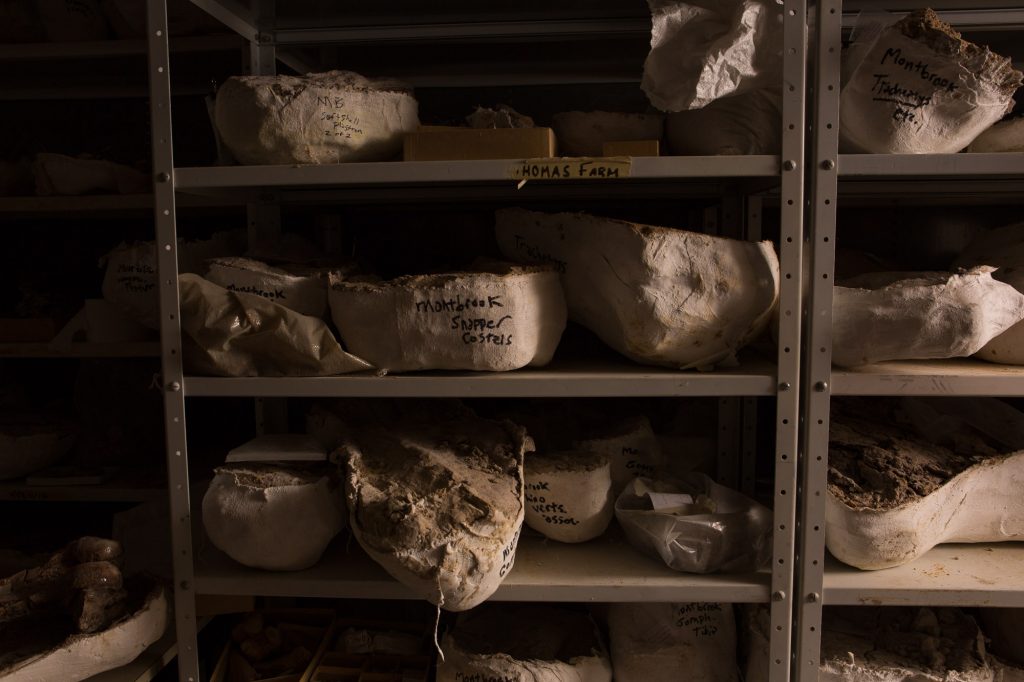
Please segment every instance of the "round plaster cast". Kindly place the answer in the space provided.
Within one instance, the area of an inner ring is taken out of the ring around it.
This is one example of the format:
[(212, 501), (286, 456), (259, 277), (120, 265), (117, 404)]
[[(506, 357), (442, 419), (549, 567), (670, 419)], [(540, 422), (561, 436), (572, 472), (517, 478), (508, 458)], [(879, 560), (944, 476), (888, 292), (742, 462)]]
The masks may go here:
[(993, 267), (975, 267), (961, 274), (947, 273), (874, 273), (849, 280), (834, 288), (833, 311), (833, 364), (847, 367), (899, 359), (934, 359), (970, 356), (980, 350), (991, 340), (1024, 319), (1024, 296), (1009, 285), (992, 278)]
[(715, 603), (616, 603), (609, 606), (608, 619), (611, 652), (616, 682), (674, 682), (681, 679), (690, 682), (739, 682), (736, 624), (732, 605)]
[(508, 682), (612, 682), (612, 668), (592, 620), (586, 614), (545, 605), (507, 604), (485, 604), (459, 619), (454, 629), (445, 635), (442, 642), (443, 661), (439, 659), (436, 670), (438, 682), (463, 682), (493, 680)]
[[(1024, 295), (1024, 223), (1017, 223), (983, 232), (977, 235), (955, 262), (956, 267), (967, 267), (983, 265), (999, 268), (991, 275), (994, 279), (1008, 284)], [(1019, 365), (1024, 364), (1024, 322), (1019, 322), (990, 341), (974, 355), (979, 358), (992, 362)]]
[(523, 455), (535, 447), (523, 429), (508, 422), (494, 422), (469, 415), (456, 419), (429, 419), (421, 423), (409, 420), (373, 425), (351, 424), (355, 432), (341, 435), (346, 439), (336, 453), (344, 460), (351, 531), (368, 555), (419, 596), (452, 612), (471, 609), (491, 596), (514, 565), (515, 553), (524, 515), (523, 480)]
[(664, 460), (660, 442), (655, 434), (647, 417), (643, 415), (637, 415), (612, 424), (603, 432), (575, 442), (574, 447), (580, 451), (600, 453), (606, 455), (610, 463), (613, 494), (615, 498), (632, 479), (640, 476), (655, 477), (663, 470)]
[(664, 119), (663, 114), (647, 114), (594, 111), (589, 112), (572, 111), (554, 114), (552, 124), (558, 143), (559, 153), (564, 156), (582, 156), (599, 157), (603, 155), (603, 146), (605, 142), (614, 142), (652, 140), (660, 141), (663, 137)]
[(1011, 60), (965, 40), (930, 9), (913, 11), (907, 17), (888, 27), (873, 25), (860, 32), (862, 45), (851, 53), (863, 56), (857, 66), (847, 65), (851, 75), (840, 91), (840, 135), (844, 150), (868, 153), (956, 153), (968, 146), (974, 139), (1014, 108), (1014, 93), (1021, 84), (1022, 75), (1012, 67)]
[(997, 123), (979, 135), (968, 147), (966, 151), (970, 153), (1017, 153), (1024, 152), (1024, 116)]
[(202, 509), (204, 526), (212, 543), (236, 561), (247, 566), (272, 570), (299, 570), (314, 566), (334, 536), (344, 528), (343, 502), (337, 481), (323, 472), (323, 467), (294, 465), (237, 464), (215, 468), (215, 475), (203, 499)]
[(583, 451), (571, 451), (545, 454), (532, 453), (526, 457), (524, 465), (526, 510), (525, 521), (527, 525), (551, 539), (568, 543), (585, 542), (604, 533), (613, 515), (613, 501), (611, 471), (608, 457), (602, 454)]
[(403, 277), (385, 282), (351, 281), (331, 274), (329, 298), (332, 316), (346, 349), (377, 367), (396, 372), (433, 369), (506, 371), (528, 366), (541, 366), (550, 362), (566, 324), (566, 305), (557, 273), (547, 267), (524, 267), (497, 263), (484, 271)]
[(37, 682), (41, 680), (60, 680), (68, 682), (77, 682), (128, 664), (163, 636), (167, 626), (168, 606), (164, 588), (157, 584), (146, 596), (141, 608), (102, 631), (90, 634), (77, 634), (71, 636), (50, 651), (19, 661), (8, 667), (0, 668), (0, 677), (7, 682)]
[(876, 423), (852, 419), (836, 419), (831, 424), (829, 456), (829, 481), (825, 520), (826, 546), (838, 560), (858, 568), (875, 570), (902, 565), (920, 557), (937, 544), (1012, 541), (1024, 539), (1024, 501), (1019, 494), (1024, 484), (1024, 452), (986, 457), (960, 455), (893, 428)]
[(323, 164), (347, 162), (387, 160), (400, 153), (404, 134), (416, 130), (419, 125), (416, 100), (406, 86), (391, 80), (369, 79), (353, 72), (332, 71), (303, 77), (283, 76), (249, 76), (231, 77), (221, 87), (216, 97), (215, 120), (221, 139), (238, 161), (244, 164)]
[(74, 442), (74, 435), (68, 430), (57, 426), (21, 427), (17, 425), (0, 425), (0, 480), (20, 478), (50, 466), (60, 460), (71, 448)]
[(236, 257), (211, 259), (206, 279), (230, 291), (255, 294), (302, 314), (322, 319), (327, 309), (327, 270), (323, 269), (292, 267), (272, 267), (259, 261)]
[(780, 98), (776, 92), (760, 89), (732, 97), (719, 99), (700, 109), (683, 111), (669, 114), (666, 120), (666, 135), (671, 153), (678, 155), (753, 155), (778, 154), (781, 147), (781, 113)]
[(595, 332), (606, 344), (637, 362), (682, 368), (705, 367), (734, 362), (736, 352), (763, 332), (778, 302), (779, 264), (771, 242), (755, 243), (575, 213), (546, 214), (519, 209), (502, 209), (496, 213), (496, 235), (499, 246), (507, 258), (529, 263), (552, 262), (562, 277), (570, 318)]

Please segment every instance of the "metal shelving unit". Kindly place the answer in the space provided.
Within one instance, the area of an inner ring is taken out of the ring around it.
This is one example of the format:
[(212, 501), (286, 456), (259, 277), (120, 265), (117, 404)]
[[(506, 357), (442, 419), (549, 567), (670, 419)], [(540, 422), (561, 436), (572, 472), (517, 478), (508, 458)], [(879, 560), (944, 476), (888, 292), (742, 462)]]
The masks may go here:
[[(546, 541), (539, 537), (525, 536), (520, 540), (513, 569), (490, 599), (496, 601), (558, 601), (581, 602), (643, 601), (708, 601), (754, 603), (769, 603), (772, 576), (766, 571), (751, 574), (695, 575), (676, 572), (633, 550), (621, 534), (610, 532), (598, 540), (578, 545), (568, 545)], [(354, 542), (349, 546), (332, 546), (317, 565), (307, 570), (287, 573), (270, 572), (242, 567), (212, 547), (204, 550), (196, 560), (196, 591), (202, 594), (381, 599), (416, 599), (414, 592), (394, 580)]]
[[(614, 536), (576, 548), (524, 538), (513, 570), (494, 598), (508, 600), (638, 601), (739, 601), (771, 604), (771, 682), (782, 682), (790, 678), (799, 399), (801, 258), (802, 254), (806, 1), (784, 1), (783, 149), (781, 156), (633, 158), (628, 179), (545, 183), (531, 180), (519, 196), (527, 203), (534, 197), (592, 196), (613, 190), (617, 196), (644, 196), (652, 185), (671, 196), (691, 196), (693, 184), (716, 197), (725, 183), (746, 189), (771, 187), (777, 192), (781, 226), (780, 257), (782, 276), (778, 355), (770, 359), (748, 358), (739, 368), (704, 373), (671, 371), (625, 363), (555, 363), (551, 367), (504, 373), (428, 373), (398, 376), (362, 375), (320, 378), (267, 378), (231, 379), (183, 375), (177, 277), (177, 201), (187, 194), (224, 195), (249, 204), (250, 228), (278, 230), (277, 201), (392, 201), (470, 200), (477, 194), (519, 191), (512, 175), (517, 160), (456, 162), (378, 163), (320, 166), (174, 167), (171, 96), (165, 0), (148, 0), (155, 215), (157, 222), (163, 376), (171, 506), (180, 680), (195, 682), (200, 674), (196, 646), (196, 596), (209, 594), (405, 598), (411, 594), (355, 549), (334, 548), (316, 567), (290, 575), (245, 569), (209, 547), (199, 554), (194, 538), (184, 402), (193, 396), (310, 397), (347, 396), (432, 397), (763, 396), (776, 398), (774, 469), (775, 551), (770, 571), (751, 575), (685, 575), (638, 554)], [(352, 39), (364, 42), (507, 38), (510, 31), (520, 40), (542, 33), (549, 41), (600, 38), (615, 30), (647, 36), (650, 24), (635, 17), (588, 21), (498, 21), (461, 17), (458, 22), (325, 28), (324, 21), (275, 25), (268, 3), (253, 3), (264, 10), (262, 17), (228, 0), (192, 0), (250, 43), (251, 73), (274, 73), (277, 47)], [(752, 464), (753, 452), (744, 453), (743, 468)]]
[(705, 373), (673, 371), (620, 362), (611, 364), (556, 362), (543, 369), (523, 369), (504, 373), (439, 372), (378, 376), (371, 372), (333, 377), (294, 378), (285, 381), (275, 378), (239, 378), (185, 377), (183, 389), (187, 396), (320, 397), (467, 397), (483, 398), (546, 397), (743, 396), (774, 396), (777, 390), (776, 365), (765, 360), (752, 358), (738, 368)]
[(75, 358), (160, 357), (160, 345), (155, 342), (101, 343), (78, 342), (60, 346), (45, 342), (31, 343), (6, 343), (0, 343), (0, 358)]
[(827, 488), (830, 396), (835, 395), (882, 396), (1024, 396), (1024, 368), (999, 365), (971, 359), (885, 362), (854, 369), (831, 368), (831, 319), (838, 205), (884, 200), (888, 205), (1018, 202), (1024, 175), (1024, 154), (962, 154), (878, 155), (838, 153), (840, 57), (844, 27), (853, 26), (856, 12), (886, 9), (900, 12), (930, 5), (957, 28), (1000, 32), (1024, 30), (1024, 17), (1019, 6), (998, 0), (975, 4), (950, 0), (898, 2), (879, 0), (819, 0), (817, 7), (813, 135), (810, 169), (810, 281), (805, 352), (803, 450), (794, 679), (817, 681), (823, 605), (867, 605), (1024, 606), (1024, 584), (1021, 564), (1024, 550), (1012, 544), (940, 545), (913, 562), (897, 568), (866, 572), (840, 564), (825, 551), (825, 519)]

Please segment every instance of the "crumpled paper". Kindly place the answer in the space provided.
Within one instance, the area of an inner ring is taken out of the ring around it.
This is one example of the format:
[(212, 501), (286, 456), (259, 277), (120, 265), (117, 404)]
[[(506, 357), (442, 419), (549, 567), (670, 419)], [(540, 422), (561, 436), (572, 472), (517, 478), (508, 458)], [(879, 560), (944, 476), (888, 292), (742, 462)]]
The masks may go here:
[(738, 95), (758, 88), (777, 87), (781, 78), (783, 6), (770, 0), (648, 0), (652, 16), (651, 50), (645, 62), (641, 86), (651, 103), (660, 110), (670, 112), (700, 109), (720, 98)]
[(320, 319), (300, 314), (257, 295), (230, 291), (194, 274), (179, 275), (180, 302), (186, 371), (221, 376), (327, 376), (372, 369), (368, 363), (344, 351), (325, 323)]
[(1024, 318), (1024, 296), (1010, 286), (992, 278), (993, 267), (979, 266), (962, 273), (938, 272), (871, 273), (844, 282), (834, 290), (833, 313), (833, 364), (850, 367), (897, 359), (935, 359), (970, 356)]

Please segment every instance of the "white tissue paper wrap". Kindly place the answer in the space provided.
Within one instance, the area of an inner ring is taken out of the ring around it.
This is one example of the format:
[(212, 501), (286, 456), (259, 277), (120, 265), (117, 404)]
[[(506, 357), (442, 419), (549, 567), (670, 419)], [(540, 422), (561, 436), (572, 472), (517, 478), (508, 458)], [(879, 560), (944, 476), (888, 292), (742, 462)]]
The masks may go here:
[(942, 272), (904, 273), (873, 273), (843, 282), (844, 286), (835, 286), (833, 305), (833, 364), (847, 367), (899, 359), (936, 359), (968, 356), (977, 352), (991, 340), (1024, 319), (1024, 296), (1010, 286), (992, 278), (993, 267), (982, 266), (958, 274)]
[(840, 137), (843, 150), (867, 153), (956, 153), (968, 146), (976, 137), (1006, 115), (1013, 107), (1013, 94), (1021, 82), (1021, 74), (1013, 69), (1008, 59), (994, 54), (987, 49), (964, 41), (932, 12), (928, 10), (913, 14), (888, 27), (871, 22), (859, 32), (853, 47), (848, 50), (844, 70), (850, 75), (840, 94)]
[(770, 0), (648, 0), (652, 16), (651, 50), (645, 62), (642, 88), (654, 106), (668, 112), (699, 109), (720, 98), (741, 94), (757, 88), (777, 85), (781, 78), (783, 6)]

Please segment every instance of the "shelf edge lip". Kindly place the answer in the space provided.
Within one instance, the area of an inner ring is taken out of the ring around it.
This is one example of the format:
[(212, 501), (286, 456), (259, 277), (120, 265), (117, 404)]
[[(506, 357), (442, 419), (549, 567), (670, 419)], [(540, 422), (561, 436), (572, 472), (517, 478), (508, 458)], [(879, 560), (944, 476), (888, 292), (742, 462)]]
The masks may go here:
[(186, 396), (197, 397), (459, 397), (467, 398), (536, 397), (588, 397), (623, 396), (627, 397), (716, 396), (773, 396), (777, 390), (775, 373), (769, 373), (734, 376), (710, 373), (679, 373), (653, 377), (627, 374), (578, 378), (559, 376), (517, 376), (513, 373), (473, 376), (437, 376), (393, 375), (386, 377), (364, 376), (344, 376), (301, 378), (230, 378), (185, 376), (183, 389)]
[[(136, 56), (144, 57), (149, 49), (146, 37), (125, 39), (117, 38), (88, 41), (13, 43), (0, 45), (0, 63), (33, 62), (79, 58), (95, 58), (99, 59)], [(225, 51), (231, 49), (241, 49), (243, 42), (241, 38), (228, 34), (181, 36), (173, 39), (171, 43), (171, 53), (204, 52)]]
[(889, 374), (860, 375), (855, 373), (833, 372), (831, 379), (831, 394), (835, 396), (950, 396), (973, 397), (1018, 397), (1024, 393), (1024, 376), (1012, 377), (993, 375), (982, 377), (969, 377), (938, 374), (921, 375)]
[(651, 21), (645, 17), (631, 18), (589, 18), (542, 20), (501, 20), (461, 22), (432, 22), (419, 24), (373, 25), (317, 28), (287, 27), (275, 28), (272, 33), (276, 45), (298, 45), (314, 43), (353, 43), (407, 41), (415, 42), (478, 39), (491, 40), (537, 38), (593, 39), (613, 34), (636, 34), (649, 35)]
[(838, 162), (839, 179), (849, 178), (918, 177), (962, 177), (966, 176), (1024, 178), (1024, 153), (1007, 152), (1003, 153), (908, 154), (840, 154)]
[[(331, 164), (180, 167), (175, 169), (176, 189), (218, 189), (275, 186), (281, 187), (304, 186), (352, 186), (475, 183), (489, 182), (514, 184), (519, 181), (510, 177), (509, 170), (525, 159), (474, 160), (397, 162), (362, 162)], [(780, 175), (781, 157), (770, 155), (750, 156), (689, 156), (633, 157), (631, 177), (619, 180), (573, 180), (572, 183), (601, 183), (643, 180), (672, 180), (739, 177), (772, 177)], [(577, 157), (564, 157), (569, 161)]]
[[(1009, 30), (1024, 27), (1024, 10), (1009, 8), (986, 8), (984, 9), (936, 9), (937, 13), (941, 19), (951, 24), (956, 28), (966, 30), (984, 30), (988, 29)], [(856, 28), (858, 15), (861, 10), (858, 2), (847, 2), (843, 15), (843, 28)], [(903, 16), (907, 12), (893, 12), (894, 17)]]
[[(595, 585), (556, 585), (502, 584), (487, 601), (606, 601), (611, 602), (708, 600), (735, 603), (768, 603), (770, 599), (770, 588), (767, 584), (743, 583), (702, 584), (696, 583), (689, 585), (645, 585), (641, 584)], [(392, 599), (419, 599), (416, 593), (397, 582), (358, 581), (348, 589), (325, 588), (322, 581), (268, 581), (261, 587), (255, 587), (250, 580), (227, 577), (208, 577), (197, 571), (194, 580), (196, 594), (276, 596), (281, 597), (314, 597)], [(692, 591), (692, 597), (685, 594)], [(339, 585), (346, 586), (344, 580)]]

